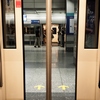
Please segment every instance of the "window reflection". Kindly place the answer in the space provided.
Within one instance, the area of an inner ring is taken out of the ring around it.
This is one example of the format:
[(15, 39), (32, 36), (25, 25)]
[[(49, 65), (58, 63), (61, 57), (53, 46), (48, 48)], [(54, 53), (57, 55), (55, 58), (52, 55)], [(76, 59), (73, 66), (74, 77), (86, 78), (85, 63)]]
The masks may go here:
[(2, 8), (3, 12), (2, 10), (3, 16), (3, 34), (4, 48), (15, 48), (16, 46), (16, 36), (15, 31), (16, 33), (15, 28), (15, 13), (14, 4), (14, 0), (4, 0), (2, 1), (3, 5), (2, 3), (3, 7)]
[(98, 29), (97, 28), (99, 27), (95, 27), (99, 24), (95, 21), (99, 21), (94, 19), (98, 19), (98, 17), (96, 13), (96, 7), (98, 7), (94, 5), (96, 5), (96, 1), (98, 0), (94, 1), (96, 0), (87, 0), (87, 5), (86, 18), (86, 25), (85, 38), (85, 48), (97, 48), (98, 46), (97, 47), (98, 41), (97, 37), (98, 33), (97, 31)]

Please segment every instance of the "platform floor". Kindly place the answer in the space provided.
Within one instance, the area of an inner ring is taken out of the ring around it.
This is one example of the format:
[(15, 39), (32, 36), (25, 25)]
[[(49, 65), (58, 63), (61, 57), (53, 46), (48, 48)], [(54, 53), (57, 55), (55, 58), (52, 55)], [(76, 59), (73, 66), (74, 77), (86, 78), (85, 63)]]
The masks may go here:
[[(53, 46), (52, 49), (52, 100), (75, 100), (75, 70), (75, 65), (73, 63), (73, 52), (67, 52), (66, 53), (65, 48), (57, 46)], [(39, 48), (34, 48), (34, 46), (25, 46), (25, 86), (26, 96), (26, 100), (46, 100), (46, 96), (45, 98), (46, 92), (46, 48), (47, 47), (43, 46)], [(40, 89), (39, 87), (40, 85)]]

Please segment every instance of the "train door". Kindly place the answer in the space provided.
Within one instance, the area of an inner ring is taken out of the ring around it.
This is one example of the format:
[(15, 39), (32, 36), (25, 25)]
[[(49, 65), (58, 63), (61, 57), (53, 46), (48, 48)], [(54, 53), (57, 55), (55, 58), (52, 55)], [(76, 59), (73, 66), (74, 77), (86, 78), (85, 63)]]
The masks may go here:
[[(55, 30), (54, 31), (59, 31), (54, 29), (59, 26), (56, 24), (54, 25), (50, 23), (54, 23), (51, 21), (52, 15), (61, 16), (56, 19), (63, 21), (62, 20), (61, 14), (57, 15), (59, 13), (57, 12), (51, 15), (51, 8), (52, 8), (51, 4), (54, 3), (53, 5), (57, 4), (58, 2), (58, 7), (61, 1), (62, 5), (65, 5), (66, 1), (64, 0), (60, 1), (56, 0), (51, 1), (49, 0), (45, 0), (47, 1), (41, 0), (43, 1), (36, 1), (34, 2), (30, 1), (35, 5), (36, 3), (37, 7), (39, 7), (38, 3), (41, 4), (41, 8), (45, 3), (46, 7), (46, 13), (44, 16), (44, 11), (40, 11), (42, 12), (42, 14), (37, 10), (40, 8), (35, 9), (38, 14), (36, 15), (43, 15), (39, 18), (42, 19), (46, 18), (45, 19), (46, 27), (44, 25), (44, 30), (46, 30), (46, 46), (33, 45), (34, 46), (24, 45), (25, 63), (25, 85), (25, 98), (26, 100), (31, 99), (41, 99), (49, 100), (54, 99), (54, 100), (58, 99), (62, 100), (67, 99), (71, 100), (75, 100), (76, 96), (76, 89), (75, 91), (76, 84), (76, 80), (75, 82), (76, 77), (75, 74), (77, 73), (75, 72), (76, 68), (75, 65), (73, 63), (73, 52), (66, 52), (64, 46), (61, 47), (61, 46), (56, 47), (51, 45), (52, 41), (51, 43), (52, 36), (51, 38), (51, 28)], [(35, 18), (35, 14), (33, 17), (32, 13), (30, 17), (27, 13), (28, 18), (26, 19), (29, 20), (29, 18), (33, 18), (31, 20)], [(57, 42), (58, 37), (56, 35), (58, 34), (55, 32), (54, 36), (56, 41), (53, 42)], [(64, 32), (65, 31), (65, 24), (62, 24), (61, 26)], [(26, 3), (28, 7), (28, 4), (24, 1), (24, 5)], [(41, 23), (44, 20), (40, 20)], [(66, 15), (65, 12), (64, 10), (64, 15)], [(74, 5), (73, 1), (72, 4)], [(24, 23), (23, 26), (25, 25)], [(43, 9), (42, 7), (41, 9)], [(39, 36), (38, 38), (40, 38)], [(55, 45), (54, 43), (53, 45)], [(33, 8), (34, 10), (34, 7)], [(65, 22), (66, 24), (66, 21)]]
[(99, 67), (98, 63), (99, 49), (98, 42), (99, 38), (98, 38), (100, 34), (99, 25), (99, 21), (100, 19), (98, 18), (99, 14), (98, 10), (100, 6), (99, 4), (100, 4), (99, 0), (80, 0), (79, 3), (79, 9), (78, 26), (78, 43), (77, 66), (77, 100), (100, 100), (98, 99), (100, 98), (96, 99), (97, 92), (96, 92), (98, 85), (98, 75)]
[[(24, 90), (23, 83), (24, 85), (23, 78), (23, 55), (22, 34), (22, 23), (21, 0), (0, 0), (0, 41), (2, 61), (2, 83), (0, 89), (0, 100), (9, 100), (23, 99), (24, 97), (24, 93), (23, 88)], [(1, 71), (0, 73), (1, 75)]]
[[(66, 18), (65, 17), (66, 13), (66, 7), (65, 5), (66, 1), (64, 0), (58, 0), (48, 1), (50, 0), (45, 1), (35, 0), (28, 3), (28, 2), (24, 0), (23, 4), (24, 4), (23, 10), (25, 9), (26, 5), (28, 5), (30, 3), (32, 4), (32, 2), (34, 6), (33, 8), (36, 13), (34, 15), (33, 11), (29, 11), (31, 12), (30, 16), (27, 12), (29, 12), (26, 8), (26, 14), (25, 12), (23, 13), (27, 15), (27, 20), (23, 25), (24, 27), (26, 22), (27, 24), (29, 20), (31, 20), (30, 22), (34, 21), (36, 22), (39, 17), (41, 19), (40, 22), (41, 23), (45, 23), (44, 28), (44, 29), (46, 32), (46, 46), (39, 45), (38, 42), (41, 42), (39, 41), (38, 40), (37, 45), (24, 45), (24, 52), (25, 58), (24, 56), (25, 66), (25, 92), (24, 90), (26, 100), (30, 99), (52, 100), (50, 99), (57, 100), (55, 99), (65, 100), (63, 99), (75, 100), (76, 96), (75, 98), (76, 91), (75, 89), (76, 85), (75, 78), (76, 71), (75, 73), (76, 68), (74, 64), (73, 63), (73, 53), (71, 52), (67, 53), (64, 47), (65, 46), (57, 46), (56, 42), (59, 42), (57, 41), (58, 39), (57, 35), (58, 29), (57, 30), (58, 25), (56, 23), (53, 25), (54, 22), (50, 20), (53, 18), (55, 18), (56, 22), (60, 20), (62, 21), (62, 17)], [(58, 7), (56, 11), (55, 7), (57, 7), (54, 5), (60, 6), (58, 5), (62, 4), (61, 8), (62, 7), (64, 11), (60, 11), (64, 13), (62, 14), (58, 13), (58, 9), (59, 11)], [(45, 3), (46, 5), (46, 14), (45, 11), (39, 11), (40, 7), (43, 9), (45, 8)], [(60, 25), (63, 29), (64, 32), (65, 30), (65, 24)], [(36, 40), (41, 39), (37, 35)], [(53, 6), (53, 13), (51, 13), (51, 9)], [(53, 34), (54, 38), (52, 40), (52, 36)], [(55, 42), (55, 44), (53, 43), (51, 42)], [(37, 25), (36, 28), (38, 28)], [(54, 34), (52, 32), (53, 30)]]
[[(20, 0), (2, 0), (2, 7), (1, 6), (1, 0), (0, 1), (0, 7), (2, 11), (0, 9), (0, 14), (2, 15), (2, 19), (0, 16), (0, 36), (4, 38), (0, 39), (2, 40), (2, 50), (3, 68), (2, 73), (4, 74), (2, 87), (0, 87), (0, 99), (3, 98), (7, 100), (17, 100), (21, 99), (22, 100), (27, 97), (32, 97), (31, 100), (36, 98), (37, 100), (37, 96), (41, 98), (38, 98), (38, 99), (45, 98), (47, 99), (45, 100), (51, 100), (51, 34), (49, 34), (51, 31), (51, 1), (49, 0), (46, 1), (47, 17), (47, 34), (48, 32), (47, 39), (47, 48), (42, 48), (42, 49), (31, 47), (33, 48), (27, 48), (26, 53), (27, 51), (26, 57), (27, 55), (29, 59), (25, 59), (28, 61), (27, 65), (27, 69), (29, 67), (31, 69), (27, 70), (28, 76), (25, 76), (25, 68), (24, 63), (25, 65), (25, 60), (24, 53), (23, 48), (24, 50), (23, 42), (22, 23), (23, 23), (22, 16), (22, 1)], [(79, 11), (78, 24), (78, 28), (77, 28), (79, 35), (78, 33), (77, 56), (77, 81), (76, 94), (77, 100), (97, 100), (99, 99), (98, 94), (99, 94), (98, 83), (99, 55), (98, 57), (99, 52), (98, 45), (98, 34), (94, 34), (94, 33), (98, 33), (99, 28), (98, 25), (99, 24), (98, 15), (99, 0), (80, 0), (79, 3)], [(54, 85), (55, 87), (54, 91), (59, 91), (52, 95), (54, 95), (54, 100), (61, 98), (61, 100), (67, 99), (72, 100), (70, 97), (71, 93), (70, 95), (71, 90), (67, 91), (64, 91), (67, 89), (72, 88), (64, 84), (58, 84), (59, 79), (62, 82), (64, 78), (65, 81), (66, 75), (60, 79), (59, 78), (61, 78), (61, 74), (57, 77), (55, 76), (59, 74), (54, 72), (55, 75), (54, 80), (58, 80)], [(57, 70), (63, 74), (65, 68), (64, 67), (63, 72), (60, 67), (59, 69)], [(27, 52), (30, 51), (34, 53), (34, 56)], [(29, 82), (29, 84), (25, 83), (26, 77)], [(35, 70), (31, 70), (33, 66), (34, 65), (36, 65), (33, 69)], [(89, 33), (85, 33), (86, 28)], [(45, 61), (41, 58), (43, 58), (47, 61), (45, 65)], [(26, 94), (25, 91), (26, 89), (29, 93)], [(67, 97), (66, 92), (68, 93), (69, 98)], [(31, 78), (30, 74), (34, 74)], [(72, 72), (68, 70), (67, 73), (71, 74), (68, 72)], [(61, 49), (60, 48), (59, 53), (61, 53)], [(36, 77), (34, 79), (34, 75), (35, 73)], [(25, 86), (26, 84), (28, 87), (27, 89)], [(57, 58), (53, 60), (57, 61)], [(32, 62), (32, 60), (34, 60), (34, 64)], [(38, 64), (37, 66), (36, 64), (38, 60)], [(30, 59), (30, 57), (35, 59)], [(33, 96), (33, 92), (35, 91), (35, 92)], [(29, 66), (29, 63), (30, 63), (31, 66)], [(75, 100), (75, 97), (72, 99)], [(40, 51), (42, 51), (41, 55)], [(63, 53), (64, 57), (65, 53)], [(34, 83), (34, 85), (30, 86)], [(30, 98), (26, 99), (29, 100)], [(39, 66), (40, 64), (41, 68)], [(65, 83), (67, 83), (66, 80)], [(95, 10), (95, 15), (94, 13)], [(58, 96), (59, 98), (56, 97)]]

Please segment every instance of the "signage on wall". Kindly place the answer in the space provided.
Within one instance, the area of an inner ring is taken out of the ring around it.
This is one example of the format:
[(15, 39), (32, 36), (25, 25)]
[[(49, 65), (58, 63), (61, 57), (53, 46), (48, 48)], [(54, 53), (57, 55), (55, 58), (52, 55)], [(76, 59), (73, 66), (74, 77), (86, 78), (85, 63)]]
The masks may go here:
[(16, 8), (21, 8), (21, 0), (16, 0)]
[(74, 16), (68, 16), (66, 17), (67, 21), (66, 23), (67, 25), (66, 24), (67, 28), (66, 33), (70, 35), (73, 35), (74, 33)]
[(40, 24), (40, 20), (31, 20), (31, 24)]
[(68, 23), (70, 23), (69, 28), (70, 26), (69, 30), (69, 33), (74, 33), (74, 18), (70, 18), (70, 22)]
[(27, 15), (23, 15), (23, 21), (26, 22), (27, 20)]

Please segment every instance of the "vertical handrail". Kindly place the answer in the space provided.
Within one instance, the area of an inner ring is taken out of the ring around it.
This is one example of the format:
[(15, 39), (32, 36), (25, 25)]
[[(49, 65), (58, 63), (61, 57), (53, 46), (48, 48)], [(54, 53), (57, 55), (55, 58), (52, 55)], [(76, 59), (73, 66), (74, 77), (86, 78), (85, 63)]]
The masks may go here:
[(51, 100), (51, 60), (52, 56), (51, 53), (52, 55), (51, 50), (51, 13), (52, 9), (51, 11), (52, 5), (52, 0), (46, 0), (46, 35), (47, 33), (46, 37), (47, 35), (46, 49), (46, 100)]

